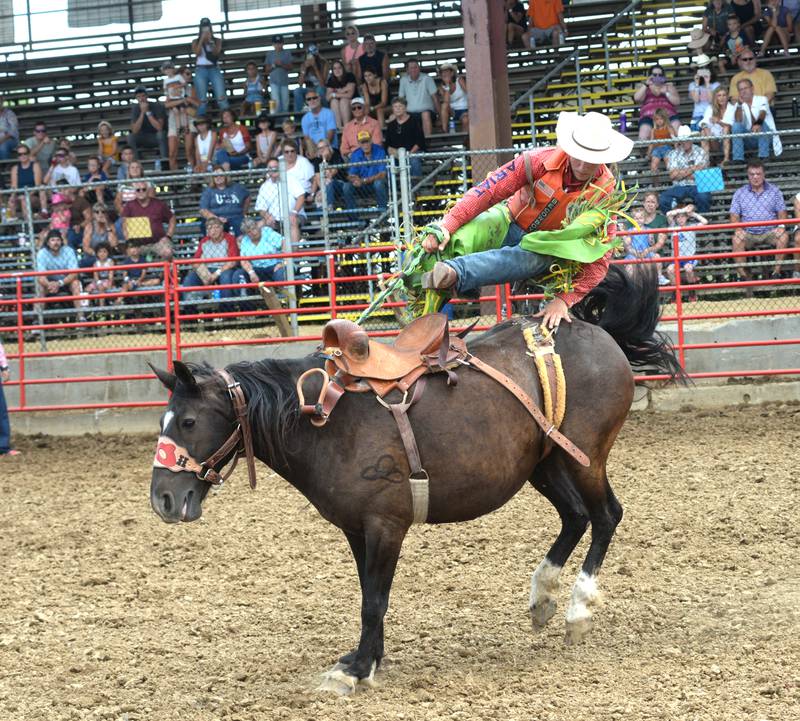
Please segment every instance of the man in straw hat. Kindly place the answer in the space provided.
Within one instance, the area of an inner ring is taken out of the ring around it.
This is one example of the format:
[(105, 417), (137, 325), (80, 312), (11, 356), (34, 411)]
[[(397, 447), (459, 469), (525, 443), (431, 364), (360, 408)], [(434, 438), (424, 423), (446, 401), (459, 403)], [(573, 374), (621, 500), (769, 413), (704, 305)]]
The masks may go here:
[[(453, 233), (470, 223), (479, 223), (481, 214), (493, 215), (502, 219), (498, 227), (507, 229), (501, 248), (476, 253), (437, 263), (423, 279), (423, 288), (452, 289), (459, 294), (474, 294), (483, 286), (540, 277), (548, 273), (555, 258), (523, 249), (519, 245), (524, 235), (534, 231), (559, 230), (566, 216), (568, 204), (576, 200), (593, 198), (599, 191), (609, 193), (617, 183), (608, 165), (625, 159), (631, 153), (633, 141), (613, 129), (609, 118), (599, 113), (561, 112), (556, 129), (557, 147), (528, 150), (494, 172), (460, 199), (438, 224), (432, 225), (422, 243), (426, 251), (433, 253), (446, 247)], [(542, 310), (543, 322), (552, 329), (563, 319), (569, 321), (569, 308), (580, 300), (606, 276), (610, 252), (586, 265), (575, 275), (571, 291), (557, 294)]]

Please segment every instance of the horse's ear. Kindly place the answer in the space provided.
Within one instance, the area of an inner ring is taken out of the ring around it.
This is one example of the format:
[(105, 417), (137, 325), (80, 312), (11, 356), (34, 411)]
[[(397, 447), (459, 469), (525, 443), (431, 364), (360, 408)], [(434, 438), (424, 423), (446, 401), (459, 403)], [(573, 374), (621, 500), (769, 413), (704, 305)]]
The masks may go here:
[(173, 365), (178, 382), (185, 386), (188, 390), (193, 391), (198, 389), (197, 382), (189, 368), (185, 364), (180, 361), (174, 361)]
[(148, 364), (155, 375), (158, 379), (165, 387), (168, 391), (173, 392), (177, 383), (177, 376), (168, 371), (157, 368), (148, 362)]

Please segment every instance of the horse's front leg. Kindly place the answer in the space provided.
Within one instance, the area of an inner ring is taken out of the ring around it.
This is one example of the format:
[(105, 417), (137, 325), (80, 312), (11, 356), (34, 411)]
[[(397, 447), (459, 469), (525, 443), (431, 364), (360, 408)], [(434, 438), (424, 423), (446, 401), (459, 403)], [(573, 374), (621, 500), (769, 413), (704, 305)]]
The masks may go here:
[(358, 649), (343, 658), (341, 662), (324, 676), (320, 689), (345, 694), (353, 693), (360, 682), (371, 686), (374, 673), (383, 655), (384, 644), (383, 631), (383, 620), (388, 607), (390, 590), (401, 548), (408, 527), (379, 517), (368, 521), (365, 525), (363, 565), (359, 564), (357, 549), (360, 545), (351, 541), (351, 549), (355, 545), (354, 554), (359, 571), (362, 593), (362, 628)]

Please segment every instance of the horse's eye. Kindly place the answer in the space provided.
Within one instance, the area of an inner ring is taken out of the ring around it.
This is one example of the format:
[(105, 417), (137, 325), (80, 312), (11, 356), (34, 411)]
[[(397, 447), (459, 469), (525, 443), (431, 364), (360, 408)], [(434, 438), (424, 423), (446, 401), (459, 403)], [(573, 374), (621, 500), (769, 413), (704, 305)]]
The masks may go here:
[(181, 422), (182, 427), (186, 428), (190, 428), (194, 426), (195, 424), (195, 419), (190, 418), (186, 418)]

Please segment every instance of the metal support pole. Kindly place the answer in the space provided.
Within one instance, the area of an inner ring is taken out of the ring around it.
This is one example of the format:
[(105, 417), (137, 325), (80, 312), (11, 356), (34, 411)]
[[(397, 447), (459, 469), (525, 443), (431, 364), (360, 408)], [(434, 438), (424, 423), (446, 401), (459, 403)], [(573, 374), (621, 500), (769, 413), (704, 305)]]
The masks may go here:
[(611, 86), (610, 59), (608, 41), (608, 32), (604, 30), (603, 35), (603, 43), (604, 55), (606, 74), (606, 87), (607, 91), (611, 91), (612, 87)]
[(389, 207), (391, 208), (393, 229), (392, 227), (393, 242), (396, 246), (400, 241), (400, 205), (398, 202), (398, 186), (399, 180), (398, 176), (399, 168), (398, 162), (396, 156), (392, 155), (389, 158)]
[(536, 147), (537, 140), (536, 139), (535, 117), (534, 108), (534, 94), (535, 93), (531, 92), (528, 99), (529, 107), (530, 124), (531, 140), (531, 147)]
[(637, 24), (637, 20), (636, 7), (631, 12), (632, 27), (632, 31), (634, 54), (634, 62), (637, 66), (639, 62), (639, 46)]
[(410, 182), (408, 168), (407, 150), (403, 148), (398, 148), (398, 155), (400, 178), (401, 203), (402, 211), (404, 246), (410, 248), (413, 241), (413, 218), (411, 209), (410, 186)]
[(581, 79), (581, 73), (579, 52), (576, 49), (574, 57), (575, 62), (574, 63), (576, 74), (576, 90), (578, 102), (578, 108), (580, 113), (583, 113), (584, 109), (584, 105), (582, 96)]
[[(24, 188), (24, 211), (26, 219), (26, 227), (29, 246), (31, 257), (31, 267), (37, 271), (37, 265), (35, 235), (32, 207), (30, 197), (30, 188)], [(43, 304), (35, 304), (37, 324), (43, 327), (44, 323), (44, 315)], [(39, 333), (40, 348), (44, 353), (47, 349), (45, 330), (42, 328)], [(38, 277), (34, 280), (35, 292), (36, 297), (42, 295)]]
[(23, 302), (22, 277), (18, 275), (16, 279), (17, 323), (17, 351), (19, 355), (17, 376), (19, 384), (19, 397), (18, 406), (23, 409), (26, 405), (25, 374), (25, 359), (24, 336), (23, 325), (24, 325)]
[(322, 220), (321, 224), (326, 251), (331, 248), (329, 233), (329, 209), (326, 189), (327, 180), (326, 176), (328, 167), (327, 161), (323, 158), (321, 163), (319, 172), (321, 193), (320, 192), (322, 207)]
[[(286, 163), (284, 157), (280, 156), (279, 162), (280, 196), (281, 215), (283, 223), (283, 253), (289, 253), (293, 252), (290, 221), (292, 209), (289, 204)], [(290, 283), (288, 292), (289, 306), (292, 310), (297, 308), (297, 287), (292, 283), (295, 279), (294, 270), (294, 260), (289, 258), (286, 267), (286, 279)], [(298, 321), (296, 312), (290, 316), (293, 335), (298, 336)]]

